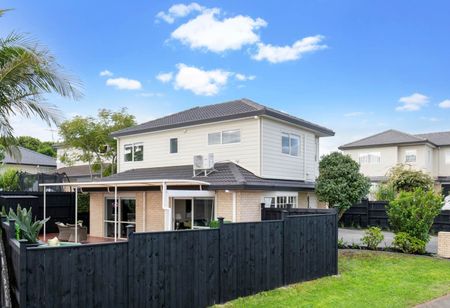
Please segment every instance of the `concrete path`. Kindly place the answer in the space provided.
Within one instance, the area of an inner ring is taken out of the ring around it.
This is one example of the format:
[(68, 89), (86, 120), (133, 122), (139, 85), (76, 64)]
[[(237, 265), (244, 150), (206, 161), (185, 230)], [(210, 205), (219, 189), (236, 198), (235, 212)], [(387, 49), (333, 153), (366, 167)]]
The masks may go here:
[[(339, 239), (343, 239), (346, 243), (350, 245), (354, 243), (362, 246), (361, 239), (364, 235), (364, 229), (351, 229), (339, 228), (338, 237)], [(383, 231), (384, 237), (384, 241), (378, 247), (383, 248), (387, 246), (391, 246), (394, 238), (394, 233), (390, 232)], [(427, 252), (435, 254), (437, 253), (437, 236), (432, 236), (429, 242), (426, 247)], [(450, 307), (450, 304), (449, 306), (446, 307)]]
[(450, 307), (450, 293), (449, 295), (443, 296), (426, 303), (422, 304), (416, 306), (416, 308), (446, 308)]

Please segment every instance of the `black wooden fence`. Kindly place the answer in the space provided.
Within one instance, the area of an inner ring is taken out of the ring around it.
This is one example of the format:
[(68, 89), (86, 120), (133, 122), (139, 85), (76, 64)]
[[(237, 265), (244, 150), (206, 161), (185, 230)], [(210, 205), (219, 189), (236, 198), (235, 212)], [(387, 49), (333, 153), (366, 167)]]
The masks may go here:
[[(46, 216), (51, 218), (46, 225), (46, 229), (47, 233), (52, 233), (59, 232), (54, 222), (74, 223), (75, 215), (75, 194), (70, 192), (46, 192), (46, 202), (47, 206), (46, 211)], [(11, 208), (16, 209), (18, 204), (23, 208), (32, 208), (33, 218), (43, 219), (43, 192), (0, 192), (0, 208), (4, 206), (8, 213), (10, 207)], [(88, 224), (84, 223), (83, 224), (88, 226)]]
[[(217, 229), (140, 233), (133, 233), (127, 242), (96, 244), (60, 247), (30, 247), (15, 240), (7, 231), (4, 238), (8, 247), (9, 265), (12, 270), (11, 284), (20, 307), (154, 307), (204, 307), (292, 283), (309, 280), (337, 273), (337, 217), (335, 213), (285, 217), (285, 220), (223, 224)], [(9, 230), (12, 223), (2, 222), (2, 229)]]
[[(342, 225), (346, 227), (360, 227), (364, 228), (370, 226), (376, 226), (385, 229), (389, 229), (389, 224), (386, 209), (387, 201), (370, 201), (366, 200), (354, 205), (344, 213), (339, 222)], [(450, 231), (450, 210), (443, 210), (435, 219), (432, 228), (432, 232), (446, 231)]]

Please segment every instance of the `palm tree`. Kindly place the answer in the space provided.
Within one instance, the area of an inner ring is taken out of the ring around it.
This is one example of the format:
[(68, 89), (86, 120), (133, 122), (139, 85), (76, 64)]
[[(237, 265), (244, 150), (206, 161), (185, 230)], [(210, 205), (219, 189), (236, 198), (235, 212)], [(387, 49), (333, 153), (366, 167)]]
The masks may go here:
[[(61, 96), (76, 99), (81, 98), (81, 93), (78, 89), (79, 84), (67, 75), (62, 74), (62, 70), (48, 50), (28, 40), (22, 35), (13, 32), (4, 38), (0, 38), (0, 159), (3, 159), (3, 149), (16, 156), (18, 152), (15, 148), (15, 142), (14, 131), (10, 121), (11, 116), (20, 115), (27, 117), (37, 116), (49, 124), (59, 122), (60, 116), (59, 111), (53, 106), (46, 104), (43, 95), (51, 93), (55, 93)], [(1, 271), (4, 289), (0, 291), (4, 293), (5, 306), (11, 306), (9, 294), (8, 276), (3, 240), (0, 237), (0, 247)], [(7, 10), (0, 10), (1, 17)]]
[[(23, 35), (12, 32), (4, 38), (0, 38), (0, 143), (9, 151), (14, 144), (13, 128), (10, 122), (11, 116), (20, 115), (27, 117), (37, 116), (49, 124), (58, 123), (61, 118), (60, 113), (55, 107), (46, 103), (44, 95), (52, 92), (68, 98), (77, 99), (81, 97), (81, 92), (79, 91), (80, 83), (69, 76), (62, 73), (62, 67), (56, 63), (55, 59), (48, 50), (31, 41), (27, 40)], [(0, 10), (1, 17), (7, 10)]]

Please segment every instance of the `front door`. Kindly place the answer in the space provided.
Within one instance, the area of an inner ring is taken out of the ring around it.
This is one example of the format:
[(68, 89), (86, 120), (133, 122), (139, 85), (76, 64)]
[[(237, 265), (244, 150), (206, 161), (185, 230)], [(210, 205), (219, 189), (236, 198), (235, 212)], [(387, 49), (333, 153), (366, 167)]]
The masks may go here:
[[(119, 206), (115, 207), (114, 199), (107, 198), (105, 204), (105, 237), (110, 237), (114, 238), (117, 233), (117, 238), (127, 238), (126, 230), (126, 226), (131, 224), (135, 226), (136, 222), (136, 200), (133, 198), (118, 198), (118, 205)], [(115, 228), (115, 215), (117, 215), (117, 219), (118, 223), (117, 228)]]

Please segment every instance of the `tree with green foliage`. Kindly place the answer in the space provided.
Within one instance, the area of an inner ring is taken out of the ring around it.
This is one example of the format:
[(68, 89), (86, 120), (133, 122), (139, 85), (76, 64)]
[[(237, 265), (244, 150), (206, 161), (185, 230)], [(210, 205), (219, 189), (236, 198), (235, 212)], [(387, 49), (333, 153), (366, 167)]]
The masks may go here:
[(329, 206), (337, 209), (339, 218), (341, 218), (345, 211), (363, 198), (369, 193), (370, 185), (370, 180), (359, 172), (360, 165), (349, 156), (338, 152), (333, 153), (323, 156), (319, 164), (319, 176), (316, 182), (316, 192), (320, 201), (327, 202)]
[[(12, 32), (5, 37), (0, 39), (0, 141), (1, 149), (17, 156), (18, 151), (14, 151), (16, 143), (14, 135), (14, 130), (10, 122), (11, 116), (20, 115), (27, 117), (37, 116), (50, 125), (59, 122), (60, 112), (53, 106), (45, 103), (44, 94), (55, 93), (63, 97), (77, 99), (82, 96), (78, 89), (79, 83), (69, 76), (63, 73), (61, 67), (47, 49), (17, 33)], [(7, 10), (0, 10), (1, 17)]]
[(42, 141), (36, 138), (29, 136), (21, 136), (17, 138), (17, 145), (37, 152), (46, 155), (53, 157), (56, 157), (56, 152), (53, 146), (52, 142), (44, 141)]
[[(59, 127), (59, 133), (63, 140), (64, 147), (80, 150), (80, 153), (75, 153), (70, 157), (66, 154), (61, 160), (70, 165), (74, 161), (82, 161), (87, 163), (90, 167), (91, 175), (97, 168), (103, 176), (108, 171), (111, 173), (115, 173), (117, 162), (117, 149), (116, 140), (110, 136), (112, 132), (135, 125), (135, 117), (127, 113), (126, 107), (116, 112), (105, 109), (99, 110), (97, 118), (78, 116), (70, 120), (63, 122)], [(111, 161), (111, 168), (106, 168), (106, 161)]]
[(420, 170), (414, 170), (409, 166), (400, 164), (390, 169), (387, 175), (388, 178), (386, 182), (382, 183), (378, 188), (375, 194), (376, 199), (380, 201), (390, 201), (394, 200), (398, 193), (402, 191), (411, 192), (419, 188), (425, 191), (433, 190), (434, 181), (431, 176), (427, 174)]
[(18, 171), (16, 169), (12, 168), (8, 168), (1, 174), (0, 175), (0, 190), (5, 191), (18, 191), (20, 190), (19, 179)]
[(429, 240), (429, 233), (435, 218), (440, 212), (443, 205), (443, 197), (433, 191), (425, 191), (421, 188), (416, 188), (413, 192), (401, 191), (387, 206), (387, 213), (390, 226), (395, 233), (404, 232), (427, 243)]

